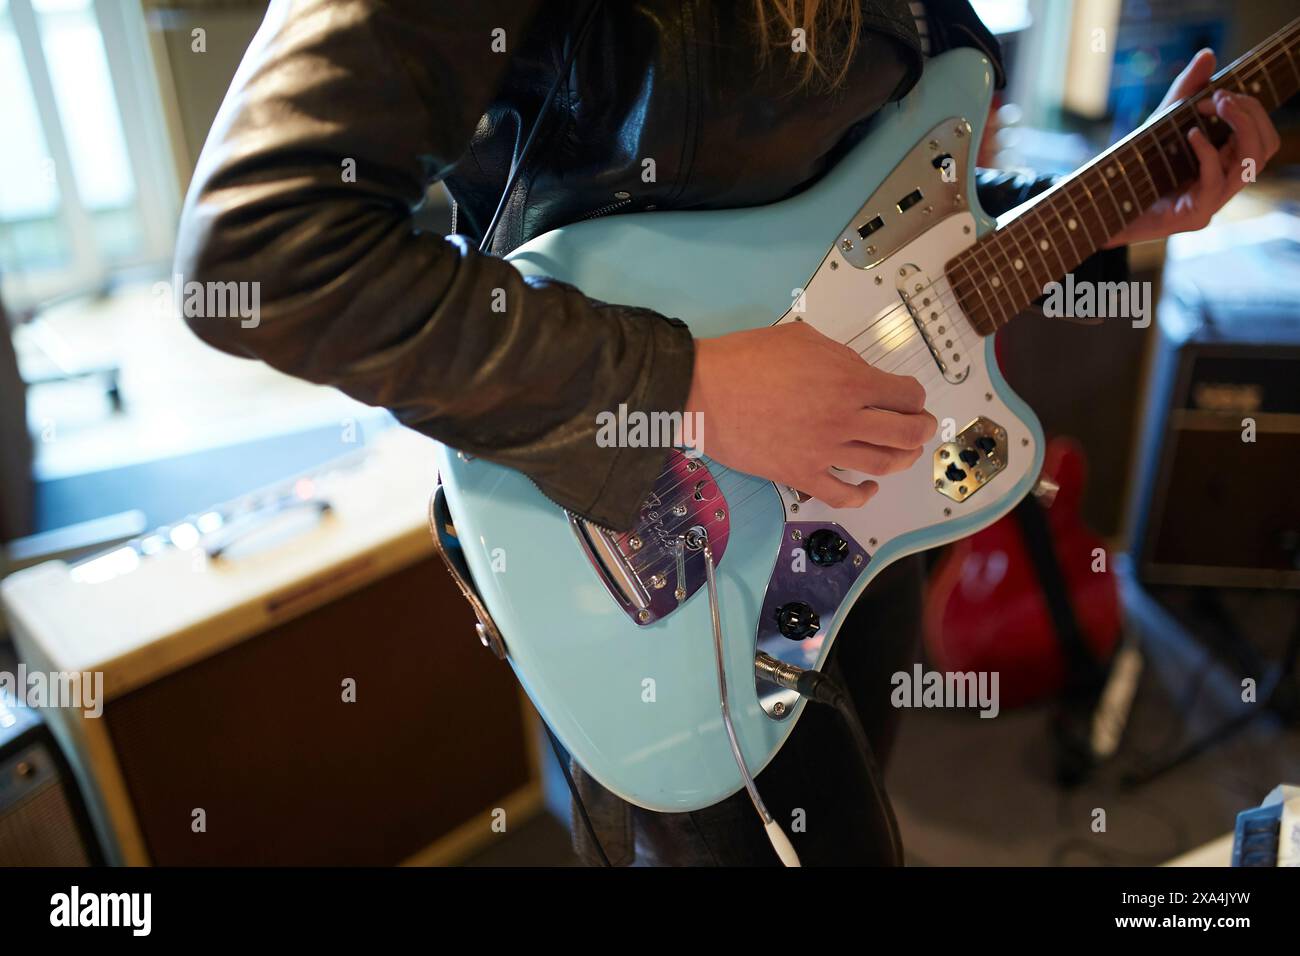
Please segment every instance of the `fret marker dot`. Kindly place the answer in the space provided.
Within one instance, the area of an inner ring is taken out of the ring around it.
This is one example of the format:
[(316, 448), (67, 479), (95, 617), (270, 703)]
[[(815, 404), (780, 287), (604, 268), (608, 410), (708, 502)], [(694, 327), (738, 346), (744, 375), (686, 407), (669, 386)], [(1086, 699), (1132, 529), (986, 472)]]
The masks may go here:
[(1039, 241), (1039, 248), (1045, 252), (1049, 247), (1048, 240), (1044, 239)]
[(1067, 223), (1069, 229), (1074, 231), (1077, 227), (1077, 222), (1074, 218), (1070, 218)]
[(1256, 81), (1251, 84), (1251, 90), (1255, 93), (1259, 93), (1261, 89), (1261, 85)]
[(1000, 285), (1000, 277), (994, 276), (991, 281), (992, 286), (997, 287)]
[(1132, 205), (1130, 201), (1126, 200), (1122, 202), (1122, 206), (1125, 212), (1131, 211)]
[(1023, 260), (1018, 258), (1014, 260), (1014, 267), (1018, 270), (1023, 268)]
[(1115, 169), (1112, 165), (1106, 168), (1106, 172), (1107, 176), (1113, 178), (1115, 175)]

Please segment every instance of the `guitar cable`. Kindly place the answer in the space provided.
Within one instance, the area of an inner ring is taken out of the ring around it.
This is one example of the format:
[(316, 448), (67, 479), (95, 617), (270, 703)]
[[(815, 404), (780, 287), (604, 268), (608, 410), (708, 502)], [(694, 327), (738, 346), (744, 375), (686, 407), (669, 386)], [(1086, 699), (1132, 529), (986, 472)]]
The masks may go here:
[(891, 804), (886, 795), (882, 776), (868, 737), (849, 693), (833, 679), (820, 671), (797, 667), (760, 652), (755, 659), (755, 675), (765, 681), (794, 691), (809, 701), (832, 707), (838, 713), (863, 757), (874, 801), (881, 818), (885, 819), (892, 855), (891, 865), (904, 866), (904, 853), (899, 827)]
[(788, 837), (767, 809), (757, 789), (756, 783), (748, 768), (731, 718), (726, 674), (724, 648), (716, 583), (715, 564), (707, 532), (704, 528), (691, 529), (697, 533), (702, 544), (715, 653), (722, 721), (727, 734), (729, 745), (752, 803), (762, 823), (766, 835), (773, 849), (785, 867), (801, 867), (801, 862)]
[(603, 867), (611, 868), (612, 864), (604, 849), (570, 770), (568, 757), (548, 723), (539, 713), (539, 717), (547, 735), (553, 753), (565, 779), (574, 803), (588, 836), (589, 840), (599, 857)]

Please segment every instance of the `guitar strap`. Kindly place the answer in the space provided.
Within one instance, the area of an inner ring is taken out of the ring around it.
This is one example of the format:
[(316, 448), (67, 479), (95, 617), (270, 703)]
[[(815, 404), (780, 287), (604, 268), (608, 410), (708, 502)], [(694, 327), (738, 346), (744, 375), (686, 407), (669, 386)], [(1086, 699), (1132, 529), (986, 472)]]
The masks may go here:
[(1093, 655), (1084, 638), (1070, 598), (1069, 588), (1055, 550), (1046, 510), (1032, 494), (1016, 505), (1015, 514), (1044, 596), (1066, 667), (1064, 687), (1059, 705), (1052, 722), (1052, 740), (1057, 780), (1064, 786), (1074, 786), (1082, 781), (1096, 761), (1091, 734), (1093, 715), (1106, 678), (1106, 670)]
[(1016, 506), (1015, 513), (1046, 602), (1054, 631), (1066, 662), (1065, 696), (1070, 697), (1087, 694), (1096, 688), (1104, 676), (1104, 669), (1093, 655), (1084, 638), (1070, 598), (1069, 589), (1055, 551), (1046, 510), (1033, 495), (1028, 495)]

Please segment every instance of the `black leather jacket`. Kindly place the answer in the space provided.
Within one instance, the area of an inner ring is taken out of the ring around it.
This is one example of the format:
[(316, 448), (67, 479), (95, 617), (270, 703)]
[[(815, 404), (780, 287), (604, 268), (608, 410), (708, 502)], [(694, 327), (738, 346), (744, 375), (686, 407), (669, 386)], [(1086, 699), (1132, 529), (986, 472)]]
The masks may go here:
[[(518, 468), (561, 505), (613, 527), (627, 526), (661, 466), (663, 449), (597, 447), (597, 413), (626, 404), (630, 410), (680, 410), (692, 381), (693, 341), (684, 323), (629, 304), (602, 304), (554, 280), (523, 279), (509, 264), (473, 251), (498, 202), (512, 160), (568, 50), (586, 0), (430, 2), (426, 0), (273, 0), (211, 130), (187, 197), (177, 248), (177, 269), (187, 281), (260, 282), (260, 317), (250, 329), (239, 318), (197, 317), (186, 320), (202, 339), (228, 352), (261, 358), (272, 366), (393, 411), (402, 422), (455, 447)], [(499, 254), (546, 230), (590, 216), (650, 209), (718, 208), (772, 202), (808, 186), (833, 164), (872, 114), (913, 85), (923, 65), (906, 0), (866, 0), (862, 40), (847, 83), (835, 93), (797, 88), (786, 56), (758, 57), (747, 20), (749, 0), (606, 0), (541, 129), (493, 246)], [(980, 46), (997, 59), (997, 45), (963, 0), (929, 0), (932, 41), (939, 50), (957, 43)], [(418, 231), (412, 217), (431, 183), (442, 178), (459, 205), (459, 236)], [(986, 176), (979, 198), (994, 214), (1017, 204), (1045, 182)], [(655, 160), (655, 182), (643, 181), (643, 159)]]

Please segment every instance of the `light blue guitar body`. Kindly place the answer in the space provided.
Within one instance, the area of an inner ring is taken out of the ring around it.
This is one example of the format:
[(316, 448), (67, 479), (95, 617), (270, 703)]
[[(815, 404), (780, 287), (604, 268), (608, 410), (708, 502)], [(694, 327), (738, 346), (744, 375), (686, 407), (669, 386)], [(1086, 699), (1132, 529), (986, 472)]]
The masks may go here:
[[(774, 205), (729, 211), (642, 213), (585, 222), (540, 236), (508, 257), (522, 273), (555, 276), (602, 300), (644, 306), (687, 321), (695, 337), (709, 337), (784, 321), (805, 320), (844, 342), (884, 316), (904, 315), (900, 294), (916, 275), (915, 295), (942, 294), (942, 265), (995, 224), (975, 203), (973, 146), (979, 142), (992, 91), (992, 67), (976, 51), (955, 50), (930, 60), (921, 81), (900, 105), (883, 108), (870, 135), (813, 188)], [(446, 501), (473, 580), (521, 683), (566, 748), (603, 786), (638, 805), (660, 811), (686, 811), (713, 804), (743, 787), (721, 721), (708, 592), (699, 586), (670, 612), (641, 623), (611, 593), (567, 515), (520, 473), (443, 448), (439, 465)], [(786, 741), (805, 705), (791, 694), (767, 694), (753, 676), (756, 649), (804, 667), (822, 664), (850, 606), (880, 570), (902, 556), (965, 536), (1002, 516), (1031, 489), (1041, 467), (1043, 440), (1037, 419), (997, 373), (992, 338), (978, 338), (949, 296), (937, 338), (959, 332), (970, 351), (948, 360), (945, 374), (924, 344), (914, 353), (932, 412), (962, 429), (978, 420), (997, 458), (982, 486), (962, 501), (938, 490), (953, 428), (937, 436), (912, 470), (882, 479), (879, 495), (858, 512), (837, 512), (762, 479), (731, 473), (703, 459), (716, 476), (718, 511), (730, 515), (717, 580), (731, 707), (741, 748), (752, 773), (760, 771)], [(772, 634), (771, 601), (793, 599), (802, 586), (820, 597), (820, 632), (809, 642)], [(840, 528), (850, 551), (833, 586), (818, 584), (816, 565), (797, 567), (806, 533), (820, 526)], [(963, 150), (956, 176), (942, 181), (942, 156)], [(915, 179), (922, 199), (905, 213), (894, 210)], [(879, 232), (855, 232), (878, 208), (883, 216)], [(899, 354), (873, 332), (866, 337), (892, 358)], [(894, 335), (908, 338), (914, 331), (904, 323)], [(667, 563), (667, 595), (676, 585)]]

